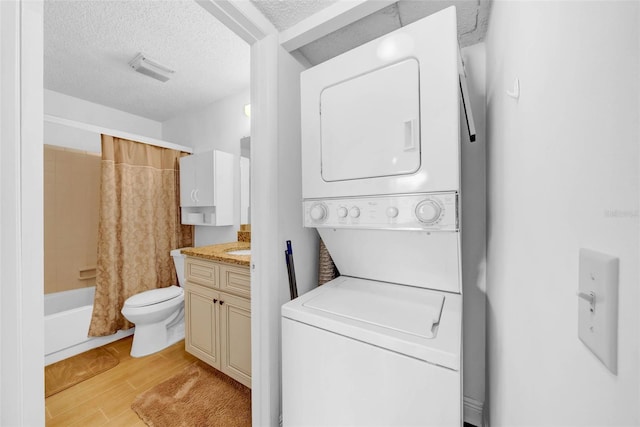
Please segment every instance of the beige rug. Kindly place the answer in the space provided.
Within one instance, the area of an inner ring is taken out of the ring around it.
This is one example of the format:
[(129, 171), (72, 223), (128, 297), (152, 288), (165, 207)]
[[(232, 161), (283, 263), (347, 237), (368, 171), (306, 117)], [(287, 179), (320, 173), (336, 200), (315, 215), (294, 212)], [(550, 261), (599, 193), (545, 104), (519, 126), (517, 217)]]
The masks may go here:
[(198, 361), (168, 380), (150, 389), (136, 397), (131, 407), (147, 425), (154, 427), (200, 426), (226, 426), (230, 427), (251, 426), (251, 393), (250, 389), (202, 362)]
[(48, 397), (110, 369), (118, 365), (119, 359), (108, 351), (102, 348), (96, 348), (64, 360), (52, 364), (45, 367), (45, 397)]

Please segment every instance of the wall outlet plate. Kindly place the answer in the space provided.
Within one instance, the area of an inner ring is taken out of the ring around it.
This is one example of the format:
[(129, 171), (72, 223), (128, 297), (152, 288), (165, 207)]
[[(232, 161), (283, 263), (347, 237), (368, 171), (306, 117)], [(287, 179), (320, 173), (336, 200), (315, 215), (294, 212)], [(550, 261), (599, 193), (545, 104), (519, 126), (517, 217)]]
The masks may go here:
[(587, 249), (581, 248), (579, 254), (578, 322), (578, 335), (580, 339), (613, 374), (617, 374), (617, 346), (618, 324), (618, 282), (619, 258)]

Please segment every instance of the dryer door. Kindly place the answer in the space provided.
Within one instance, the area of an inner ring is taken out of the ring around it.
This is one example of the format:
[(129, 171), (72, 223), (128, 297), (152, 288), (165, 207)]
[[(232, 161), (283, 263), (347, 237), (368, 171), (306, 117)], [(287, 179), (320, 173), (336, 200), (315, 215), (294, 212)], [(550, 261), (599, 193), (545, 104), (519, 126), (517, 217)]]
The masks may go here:
[(301, 73), (301, 116), (303, 199), (429, 192), (459, 191), (460, 168), (458, 51), (455, 8), (451, 7), (415, 22), (317, 65)]
[(336, 181), (411, 174), (420, 168), (419, 63), (414, 57), (405, 60), (348, 80), (327, 88), (320, 94), (321, 114), (321, 146), (322, 176), (325, 181)]

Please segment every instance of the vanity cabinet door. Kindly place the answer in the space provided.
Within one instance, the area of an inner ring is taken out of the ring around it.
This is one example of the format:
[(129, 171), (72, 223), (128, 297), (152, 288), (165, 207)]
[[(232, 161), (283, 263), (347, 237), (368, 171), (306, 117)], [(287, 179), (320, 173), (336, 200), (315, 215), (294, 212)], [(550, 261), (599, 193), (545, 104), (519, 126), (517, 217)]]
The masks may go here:
[(221, 360), (221, 371), (248, 387), (251, 387), (251, 317), (250, 304), (249, 300), (224, 293), (220, 293), (220, 318)]
[(219, 326), (220, 294), (216, 291), (200, 286), (188, 283), (185, 289), (185, 347), (186, 351), (192, 354), (215, 368), (220, 369), (220, 345)]

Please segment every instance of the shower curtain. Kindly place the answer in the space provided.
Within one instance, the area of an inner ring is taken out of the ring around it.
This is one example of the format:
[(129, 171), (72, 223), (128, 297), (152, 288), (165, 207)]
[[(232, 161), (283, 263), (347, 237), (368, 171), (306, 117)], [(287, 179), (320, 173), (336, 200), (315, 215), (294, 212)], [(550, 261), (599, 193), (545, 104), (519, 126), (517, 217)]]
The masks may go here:
[(177, 284), (177, 278), (170, 252), (173, 249), (192, 245), (193, 226), (183, 226), (180, 221), (179, 196), (179, 158), (186, 154), (172, 149), (162, 148), (102, 134), (101, 189), (99, 213), (98, 254), (95, 298), (89, 336), (100, 336), (111, 335), (122, 329), (128, 329), (133, 325), (124, 318), (120, 312), (127, 298), (143, 291)]

